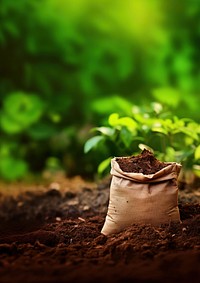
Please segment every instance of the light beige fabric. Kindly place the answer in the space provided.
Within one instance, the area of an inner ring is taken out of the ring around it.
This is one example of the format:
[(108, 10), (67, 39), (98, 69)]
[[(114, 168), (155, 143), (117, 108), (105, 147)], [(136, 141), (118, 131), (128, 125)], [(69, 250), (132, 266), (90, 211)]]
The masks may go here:
[(111, 171), (112, 179), (110, 187), (110, 197), (107, 215), (101, 233), (107, 235), (118, 232), (134, 223), (145, 223), (157, 225), (174, 221), (180, 222), (180, 216), (178, 206), (178, 192), (177, 179), (182, 166), (174, 162), (168, 163), (169, 165), (154, 174), (146, 175), (139, 173), (128, 173), (121, 170), (115, 158), (111, 159)]

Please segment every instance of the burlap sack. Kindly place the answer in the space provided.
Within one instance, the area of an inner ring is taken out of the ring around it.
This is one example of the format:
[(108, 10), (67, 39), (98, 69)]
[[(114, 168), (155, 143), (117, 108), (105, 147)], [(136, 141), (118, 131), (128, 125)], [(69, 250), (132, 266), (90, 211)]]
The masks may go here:
[(107, 235), (118, 232), (134, 223), (146, 223), (156, 225), (164, 223), (169, 223), (173, 221), (177, 221), (180, 222), (180, 217), (178, 205), (178, 192), (177, 179), (182, 165), (174, 162), (168, 163), (169, 165), (154, 174), (146, 175), (139, 173), (128, 173), (121, 170), (115, 158), (111, 159), (111, 171), (112, 179), (110, 187), (110, 197), (107, 215), (101, 233)]

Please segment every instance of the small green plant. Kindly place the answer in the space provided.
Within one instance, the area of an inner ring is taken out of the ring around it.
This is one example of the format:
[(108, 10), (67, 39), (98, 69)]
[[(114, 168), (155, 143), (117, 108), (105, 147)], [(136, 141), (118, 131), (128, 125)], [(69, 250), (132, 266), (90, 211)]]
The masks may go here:
[(156, 157), (163, 161), (170, 161), (181, 162), (185, 169), (196, 167), (197, 169), (200, 162), (200, 124), (189, 118), (179, 118), (168, 111), (159, 103), (155, 102), (146, 107), (132, 106), (132, 115), (120, 117), (118, 113), (112, 113), (108, 118), (107, 124), (100, 127), (93, 128), (92, 132), (98, 133), (85, 142), (84, 152), (86, 153), (94, 149), (99, 150), (102, 148), (107, 147), (110, 154), (110, 157), (101, 162), (98, 167), (98, 173), (101, 174), (107, 172), (110, 160), (113, 156), (126, 156), (134, 154), (138, 154), (141, 149), (147, 148), (153, 151)]

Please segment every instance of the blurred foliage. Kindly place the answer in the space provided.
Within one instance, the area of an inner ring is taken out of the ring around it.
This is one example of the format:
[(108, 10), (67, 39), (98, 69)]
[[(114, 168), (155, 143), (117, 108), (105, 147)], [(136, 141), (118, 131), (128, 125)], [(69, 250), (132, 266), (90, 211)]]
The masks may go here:
[(199, 49), (200, 27), (200, 6), (198, 0), (167, 1), (163, 0), (127, 0), (123, 1), (115, 0), (28, 0), (0, 0), (0, 49), (1, 53), (0, 82), (0, 177), (9, 180), (21, 178), (31, 172), (37, 173), (49, 168), (54, 170), (64, 168), (67, 175), (80, 174), (93, 175), (103, 155), (108, 157), (110, 152), (96, 153), (95, 160), (92, 154), (84, 155), (83, 150), (84, 143), (90, 136), (89, 130), (95, 126), (104, 124), (109, 114), (115, 112), (123, 116), (130, 116), (132, 105), (148, 105), (153, 101), (157, 101), (164, 105), (168, 105), (171, 112), (181, 118), (187, 116), (198, 122), (200, 101), (199, 88), (200, 73), (199, 68), (200, 56)]

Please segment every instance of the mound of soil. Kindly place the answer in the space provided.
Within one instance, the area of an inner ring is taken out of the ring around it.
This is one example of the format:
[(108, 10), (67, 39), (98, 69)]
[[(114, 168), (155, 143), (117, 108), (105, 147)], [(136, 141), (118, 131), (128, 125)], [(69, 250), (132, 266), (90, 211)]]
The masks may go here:
[(100, 233), (105, 220), (108, 204), (110, 179), (97, 184), (93, 187), (83, 186), (77, 191), (59, 188), (55, 186), (40, 192), (34, 191), (28, 191), (15, 196), (0, 196), (0, 283), (23, 282), (29, 283), (96, 282), (178, 282), (200, 282), (200, 189), (185, 191), (179, 191), (179, 207), (182, 223), (172, 223), (155, 227), (148, 225), (133, 225), (117, 234), (105, 236)]
[(145, 149), (144, 149), (141, 154), (140, 154), (136, 156), (124, 157), (116, 158), (116, 160), (118, 163), (121, 169), (125, 172), (142, 173), (146, 175), (153, 174), (167, 166), (169, 163), (159, 161), (159, 160), (154, 157), (153, 153)]

